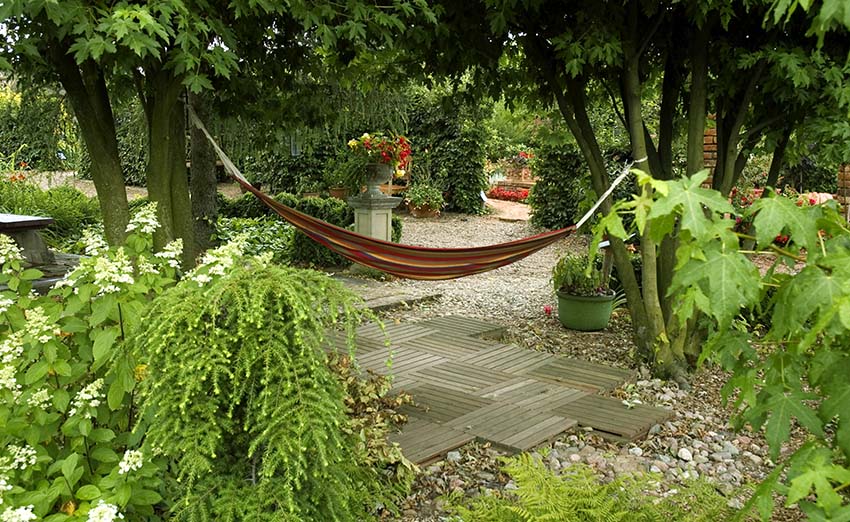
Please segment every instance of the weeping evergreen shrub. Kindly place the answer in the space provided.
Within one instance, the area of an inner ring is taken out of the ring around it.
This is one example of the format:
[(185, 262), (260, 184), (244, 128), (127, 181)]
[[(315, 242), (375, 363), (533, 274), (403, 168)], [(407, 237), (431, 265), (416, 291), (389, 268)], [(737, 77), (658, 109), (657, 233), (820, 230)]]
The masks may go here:
[(347, 434), (343, 386), (329, 369), (322, 346), (326, 329), (341, 324), (351, 336), (362, 314), (356, 307), (357, 298), (339, 283), (316, 272), (254, 262), (249, 266), (235, 268), (201, 287), (190, 277), (156, 298), (131, 342), (133, 355), (147, 367), (147, 377), (140, 385), (140, 405), (147, 425), (147, 443), (173, 461), (173, 521), (366, 521), (377, 504), (389, 505), (405, 495), (403, 490), (382, 487), (382, 469), (367, 465), (368, 457), (353, 434)]

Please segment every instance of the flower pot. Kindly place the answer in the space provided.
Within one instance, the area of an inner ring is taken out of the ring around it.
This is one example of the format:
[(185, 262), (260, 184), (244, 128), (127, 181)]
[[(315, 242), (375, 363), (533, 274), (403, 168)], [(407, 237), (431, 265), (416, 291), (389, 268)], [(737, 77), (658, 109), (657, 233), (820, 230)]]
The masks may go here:
[(418, 207), (408, 203), (407, 207), (410, 213), (410, 215), (416, 218), (432, 218), (436, 217), (440, 215), (440, 210), (437, 208), (433, 208), (429, 206), (420, 206)]
[(608, 325), (613, 308), (613, 302), (616, 295), (611, 291), (609, 295), (595, 296), (578, 296), (558, 291), (558, 314), (561, 324), (567, 328), (582, 331), (595, 331), (603, 329)]
[(373, 198), (383, 198), (388, 197), (380, 189), (381, 185), (390, 181), (393, 169), (392, 165), (384, 163), (370, 163), (366, 165), (366, 175), (365, 180), (367, 188), (366, 195)]
[(329, 195), (333, 198), (342, 200), (346, 200), (348, 196), (348, 189), (344, 187), (331, 187), (327, 190), (329, 190)]

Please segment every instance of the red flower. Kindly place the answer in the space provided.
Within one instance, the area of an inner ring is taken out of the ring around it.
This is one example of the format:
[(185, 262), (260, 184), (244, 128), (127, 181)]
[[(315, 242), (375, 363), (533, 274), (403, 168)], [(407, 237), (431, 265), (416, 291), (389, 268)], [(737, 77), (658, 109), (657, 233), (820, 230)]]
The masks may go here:
[(809, 200), (808, 199), (810, 205), (814, 205), (817, 204), (817, 199), (810, 197)]
[(544, 312), (546, 315), (547, 316), (551, 316), (552, 312), (552, 306), (548, 305), (545, 305), (544, 308)]

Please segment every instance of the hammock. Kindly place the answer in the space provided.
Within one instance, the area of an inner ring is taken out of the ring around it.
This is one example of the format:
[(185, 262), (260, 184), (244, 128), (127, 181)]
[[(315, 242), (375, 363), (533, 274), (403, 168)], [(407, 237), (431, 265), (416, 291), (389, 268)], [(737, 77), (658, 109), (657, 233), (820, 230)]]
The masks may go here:
[(191, 108), (189, 114), (192, 123), (204, 133), (222, 162), (227, 173), (246, 190), (253, 194), (284, 219), (316, 241), (353, 262), (368, 266), (404, 278), (424, 280), (447, 280), (477, 274), (498, 268), (522, 259), (569, 235), (584, 224), (619, 183), (628, 175), (631, 164), (627, 165), (619, 176), (596, 203), (576, 225), (510, 242), (482, 247), (458, 248), (437, 248), (402, 245), (365, 236), (320, 220), (284, 205), (252, 186), (221, 149)]

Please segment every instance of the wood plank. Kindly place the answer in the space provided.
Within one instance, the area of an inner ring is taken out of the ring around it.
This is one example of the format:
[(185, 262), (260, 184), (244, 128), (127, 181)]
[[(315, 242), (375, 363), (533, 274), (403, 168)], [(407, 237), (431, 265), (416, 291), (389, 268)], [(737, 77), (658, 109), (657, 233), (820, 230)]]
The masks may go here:
[(421, 381), (444, 386), (466, 392), (474, 392), (492, 385), (510, 380), (515, 377), (510, 374), (454, 361), (448, 361), (416, 372), (410, 376)]
[(446, 425), (460, 429), (473, 434), (480, 439), (485, 440), (510, 451), (525, 451), (545, 442), (572, 428), (576, 425), (576, 421), (546, 412), (533, 412), (513, 404), (501, 404), (497, 403), (446, 423)]
[(456, 316), (445, 316), (427, 320), (419, 323), (416, 323), (432, 329), (455, 334), (469, 336), (502, 336), (506, 329), (506, 327), (478, 319)]
[(660, 423), (674, 415), (671, 411), (647, 406), (633, 409), (629, 409), (618, 400), (605, 397), (588, 395), (570, 403), (559, 406), (552, 411), (557, 414), (575, 418), (581, 425), (591, 427), (597, 430), (607, 432), (628, 439), (632, 439), (644, 435), (652, 425)]
[(414, 415), (433, 422), (444, 423), (493, 403), (494, 401), (442, 387), (426, 384), (417, 387), (411, 392), (414, 400), (414, 405), (406, 406), (401, 411), (410, 415)]
[(411, 418), (410, 422), (404, 428), (401, 434), (391, 434), (388, 439), (399, 444), (405, 457), (417, 464), (426, 464), (441, 457), (446, 453), (466, 444), (474, 440), (474, 436), (457, 430), (421, 419)]
[(463, 358), (462, 361), (481, 366), (515, 374), (523, 374), (548, 363), (553, 360), (554, 356), (547, 354), (533, 351), (510, 345), (503, 345), (502, 347), (484, 352), (480, 352), (472, 356)]
[(475, 354), (488, 348), (493, 344), (486, 341), (474, 338), (465, 338), (451, 337), (444, 334), (435, 332), (426, 336), (419, 337), (405, 342), (400, 345), (402, 347), (410, 347), (422, 351), (442, 356), (448, 359), (456, 359)]

